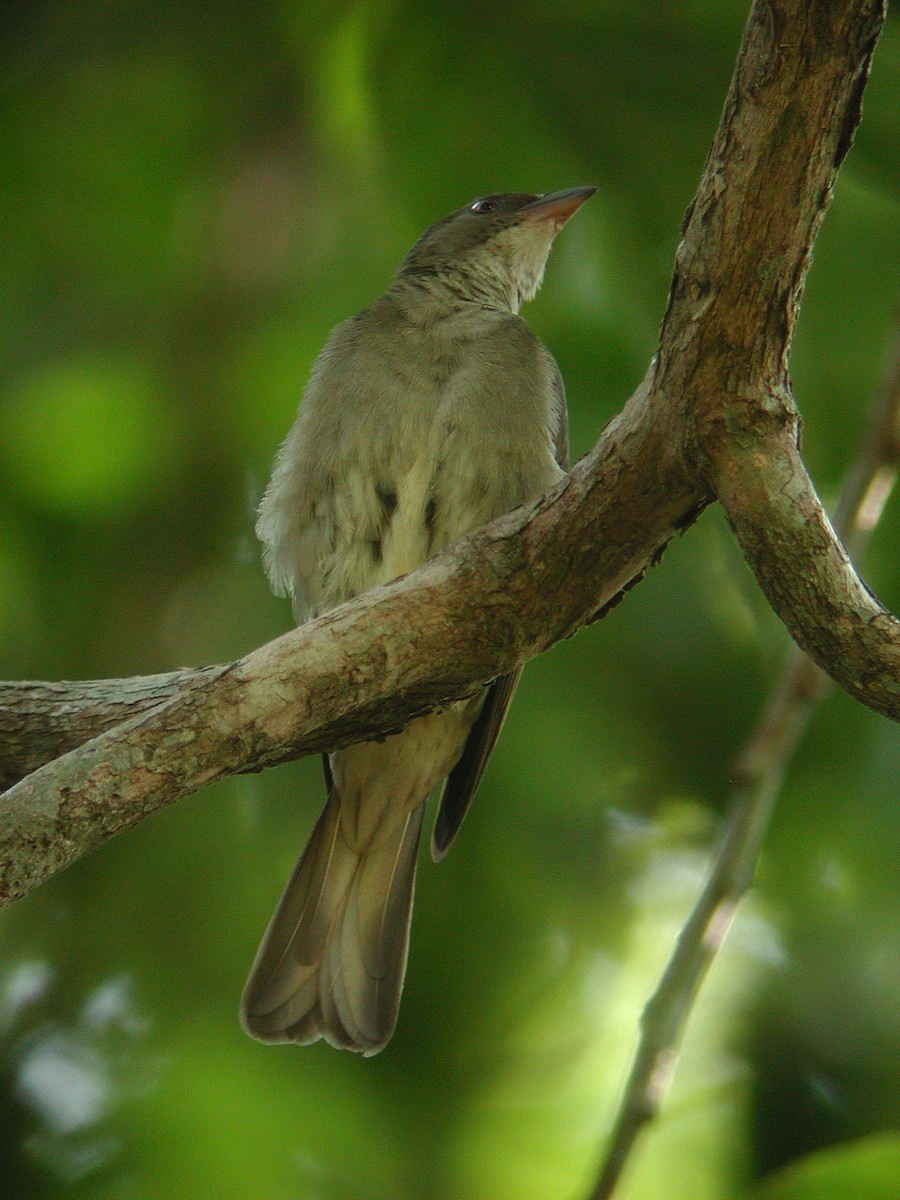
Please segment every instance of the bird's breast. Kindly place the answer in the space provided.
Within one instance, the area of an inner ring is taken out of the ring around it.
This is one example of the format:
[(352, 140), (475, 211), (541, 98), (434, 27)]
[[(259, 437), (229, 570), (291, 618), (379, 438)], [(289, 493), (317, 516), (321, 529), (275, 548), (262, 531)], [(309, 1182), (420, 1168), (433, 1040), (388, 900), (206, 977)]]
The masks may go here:
[[(543, 492), (559, 477), (550, 430), (552, 398), (542, 347), (519, 319), (473, 308), (474, 312), (415, 323), (396, 308), (376, 312), (341, 331), (320, 358), (303, 405), (295, 435), (300, 467), (286, 474), (283, 498), (273, 496), (271, 505), (283, 509), (294, 493), (308, 496), (304, 529), (291, 534), (303, 552), (293, 593), (309, 597), (304, 611), (321, 612), (369, 588), (408, 573), (462, 535)], [(281, 561), (288, 556), (286, 544), (272, 554)]]

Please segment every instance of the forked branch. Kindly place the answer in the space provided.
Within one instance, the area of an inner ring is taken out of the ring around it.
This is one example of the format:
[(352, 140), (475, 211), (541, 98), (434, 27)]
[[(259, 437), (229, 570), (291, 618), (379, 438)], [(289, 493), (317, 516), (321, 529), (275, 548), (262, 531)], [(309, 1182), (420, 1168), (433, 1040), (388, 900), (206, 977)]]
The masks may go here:
[[(686, 223), (657, 354), (644, 381), (592, 451), (549, 495), (465, 539), (412, 575), (375, 590), (235, 662), (159, 682), (134, 705), (135, 715), (110, 729), (110, 708), (96, 707), (85, 726), (99, 734), (81, 745), (55, 721), (57, 741), (29, 737), (29, 702), (41, 685), (6, 685), (3, 697), (18, 722), (17, 737), (4, 743), (6, 779), (26, 774), (0, 800), (0, 903), (15, 899), (119, 830), (217, 778), (389, 732), (509, 671), (602, 614), (657, 560), (674, 533), (687, 527), (713, 498), (720, 499), (768, 596), (795, 637), (844, 688), (875, 710), (900, 719), (900, 626), (860, 582), (829, 525), (797, 453), (796, 420), (785, 365), (812, 244), (829, 198), (835, 172), (850, 144), (883, 15), (882, 0), (761, 0), (753, 6), (718, 133)], [(74, 718), (94, 701), (81, 683)]]

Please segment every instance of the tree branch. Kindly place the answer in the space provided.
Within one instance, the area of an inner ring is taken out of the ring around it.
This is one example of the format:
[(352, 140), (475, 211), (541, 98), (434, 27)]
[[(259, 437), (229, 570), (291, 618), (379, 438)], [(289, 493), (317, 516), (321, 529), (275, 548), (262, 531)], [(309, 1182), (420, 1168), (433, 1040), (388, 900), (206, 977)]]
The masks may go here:
[[(787, 768), (818, 702), (828, 689), (828, 677), (796, 646), (791, 647), (756, 729), (732, 770), (737, 783), (732, 794), (728, 822), (709, 877), (681, 931), (673, 953), (642, 1016), (639, 1041), (613, 1127), (601, 1173), (589, 1200), (609, 1200), (643, 1127), (658, 1116), (676, 1067), (679, 1046), (699, 989), (730, 928), (738, 903), (751, 885), (770, 820)], [(835, 527), (855, 553), (861, 553), (895, 482), (900, 462), (900, 321), (899, 317), (882, 385), (874, 401), (863, 441), (846, 477), (835, 515)]]
[(696, 198), (688, 212), (662, 332), (656, 386), (683, 397), (686, 448), (720, 502), (771, 605), (800, 646), (849, 693), (877, 711), (897, 718), (900, 701), (900, 629), (856, 574), (830, 524), (798, 453), (799, 420), (790, 391), (786, 362), (813, 243), (831, 196), (833, 182), (859, 120), (862, 96), (884, 15), (880, 0), (833, 3), (829, 0), (764, 0), (753, 5), (718, 130)]
[(52, 682), (34, 681), (0, 681), (0, 712), (4, 716), (0, 727), (0, 790), (5, 790), (40, 767), (106, 731), (174, 696), (201, 672), (185, 669), (168, 673), (120, 679)]
[[(0, 841), (5, 849), (0, 874), (0, 899), (8, 903), (113, 834), (212, 780), (399, 729), (413, 716), (471, 692), (573, 632), (631, 584), (703, 502), (671, 452), (672, 438), (664, 423), (665, 410), (649, 413), (640, 392), (607, 430), (600, 447), (574, 469), (549, 496), (530, 509), (519, 509), (461, 542), (408, 577), (374, 590), (232, 663), (187, 676), (175, 695), (38, 769), (7, 792), (0, 807)], [(642, 470), (644, 461), (659, 463), (659, 477), (649, 490)]]
[[(414, 716), (474, 690), (602, 615), (658, 558), (668, 541), (718, 495), (781, 616), (795, 635), (850, 693), (877, 710), (900, 719), (897, 690), (900, 626), (868, 593), (840, 549), (796, 454), (796, 421), (784, 367), (809, 255), (838, 164), (850, 143), (884, 7), (875, 0), (773, 0), (753, 6), (723, 119), (686, 223), (658, 351), (647, 377), (593, 450), (549, 496), (471, 536), (406, 578), (366, 595), (236, 662), (182, 677), (175, 694), (28, 775), (3, 796), (0, 818), (5, 860), (0, 869), (0, 901), (15, 899), (113, 833), (213, 779), (399, 729)], [(97, 729), (111, 716), (94, 708)], [(790, 505), (778, 489), (789, 485)]]

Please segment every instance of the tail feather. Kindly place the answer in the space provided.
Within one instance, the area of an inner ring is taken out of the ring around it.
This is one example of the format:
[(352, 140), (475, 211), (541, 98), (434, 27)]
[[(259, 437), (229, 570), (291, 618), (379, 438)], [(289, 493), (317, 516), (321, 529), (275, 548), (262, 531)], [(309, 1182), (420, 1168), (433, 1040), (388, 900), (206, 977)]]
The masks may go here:
[(241, 1001), (241, 1019), (248, 1033), (262, 1041), (310, 1043), (322, 1037), (334, 1045), (373, 1054), (382, 1048), (394, 1030), (405, 968), (417, 853), (425, 804), (416, 807), (372, 847), (352, 848), (342, 832), (338, 791), (332, 787), (327, 804), (292, 875), (264, 937)]

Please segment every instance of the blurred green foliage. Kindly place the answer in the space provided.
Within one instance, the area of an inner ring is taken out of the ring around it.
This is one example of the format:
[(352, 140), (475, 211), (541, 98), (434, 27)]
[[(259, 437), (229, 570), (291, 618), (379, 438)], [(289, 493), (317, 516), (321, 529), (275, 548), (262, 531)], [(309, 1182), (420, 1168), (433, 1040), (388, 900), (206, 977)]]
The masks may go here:
[[(601, 190), (560, 239), (529, 321), (558, 356), (570, 394), (573, 452), (583, 454), (641, 377), (654, 347), (679, 229), (719, 115), (748, 5), (746, 0), (422, 5), (403, 0), (272, 3), (49, 0), (4, 7), (0, 90), (0, 668), (6, 677), (100, 677), (234, 658), (288, 627), (287, 608), (267, 595), (252, 532), (254, 506), (313, 359), (331, 326), (383, 290), (406, 248), (429, 222), (479, 193), (596, 183)], [(395, 1042), (370, 1062), (320, 1048), (261, 1048), (239, 1032), (236, 1001), (266, 920), (322, 799), (318, 764), (308, 762), (212, 788), (94, 853), (4, 915), (0, 973), (0, 1191), (4, 1196), (341, 1200), (568, 1200), (584, 1192), (626, 1070), (639, 1013), (699, 884), (727, 789), (729, 767), (777, 669), (786, 637), (757, 591), (719, 514), (712, 510), (608, 619), (531, 665), (464, 836), (441, 868), (422, 863), (407, 987)], [(898, 731), (835, 693), (823, 703), (788, 778), (755, 890), (702, 994), (663, 1121), (645, 1138), (621, 1192), (629, 1200), (807, 1199), (898, 1195), (897, 1099), (900, 1094), (896, 853)], [(879, 374), (900, 276), (900, 22), (892, 20), (878, 51), (861, 129), (818, 244), (792, 363), (808, 461), (825, 498), (833, 500)], [(875, 537), (865, 570), (887, 603), (900, 603), (896, 498)]]

